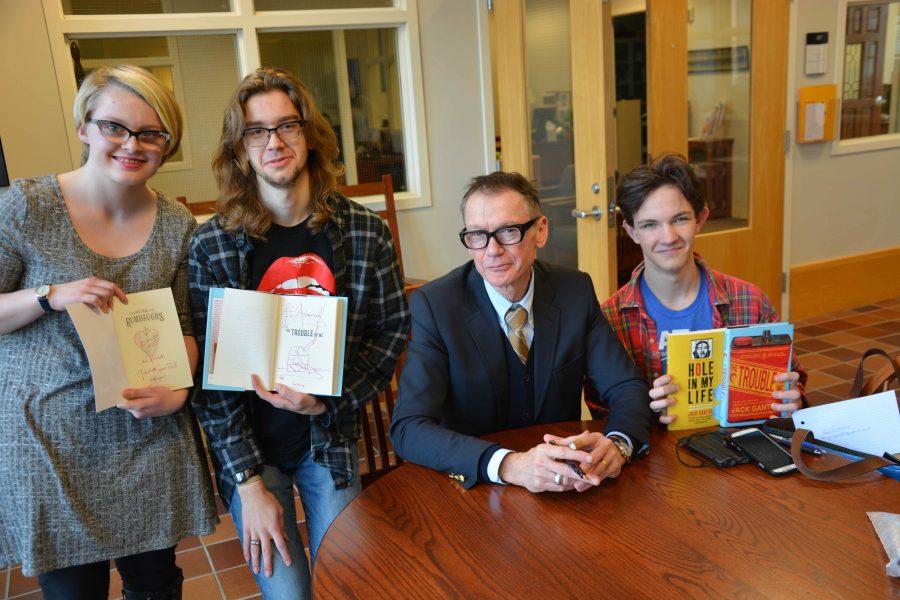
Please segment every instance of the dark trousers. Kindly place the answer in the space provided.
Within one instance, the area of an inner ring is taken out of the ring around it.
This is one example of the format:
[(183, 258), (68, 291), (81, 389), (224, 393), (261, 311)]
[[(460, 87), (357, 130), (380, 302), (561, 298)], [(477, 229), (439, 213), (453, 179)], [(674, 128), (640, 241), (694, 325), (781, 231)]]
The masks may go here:
[[(116, 566), (120, 574), (126, 599), (157, 600), (177, 599), (181, 597), (182, 570), (175, 564), (175, 547), (151, 551), (115, 559)], [(41, 589), (46, 600), (93, 600), (106, 599), (109, 593), (110, 579), (110, 569), (109, 560), (59, 569), (39, 575)]]

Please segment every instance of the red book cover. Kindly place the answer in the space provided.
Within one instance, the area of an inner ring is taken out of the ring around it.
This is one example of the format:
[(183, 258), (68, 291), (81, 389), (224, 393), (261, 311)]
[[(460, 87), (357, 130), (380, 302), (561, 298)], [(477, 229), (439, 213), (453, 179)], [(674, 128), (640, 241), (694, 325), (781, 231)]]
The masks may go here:
[(773, 335), (771, 330), (766, 329), (759, 335), (744, 335), (732, 338), (730, 350), (729, 383), (727, 421), (732, 423), (745, 421), (766, 419), (774, 415), (771, 406), (773, 401), (772, 392), (784, 388), (784, 384), (774, 379), (777, 375), (786, 372), (790, 363), (792, 340), (790, 334), (778, 333)]

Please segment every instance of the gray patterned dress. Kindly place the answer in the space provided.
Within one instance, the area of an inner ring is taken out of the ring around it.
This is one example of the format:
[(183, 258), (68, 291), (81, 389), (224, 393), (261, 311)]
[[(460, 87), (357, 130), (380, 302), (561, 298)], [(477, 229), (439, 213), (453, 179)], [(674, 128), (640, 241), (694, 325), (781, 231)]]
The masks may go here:
[[(0, 336), (0, 567), (21, 562), (24, 574), (29, 576), (64, 567), (84, 564), (172, 546), (186, 536), (211, 533), (217, 520), (208, 469), (198, 450), (195, 426), (186, 407), (169, 416), (136, 420), (128, 412), (114, 408), (95, 414), (89, 365), (75, 329), (66, 311), (50, 313), (16, 331)], [(116, 283), (127, 293), (171, 286), (185, 335), (192, 333), (187, 290), (187, 247), (195, 221), (185, 208), (159, 195), (157, 214), (147, 245), (133, 255), (117, 259), (100, 256), (86, 247), (74, 230), (55, 176), (16, 181), (0, 199), (0, 294), (41, 285), (74, 281), (93, 275)]]

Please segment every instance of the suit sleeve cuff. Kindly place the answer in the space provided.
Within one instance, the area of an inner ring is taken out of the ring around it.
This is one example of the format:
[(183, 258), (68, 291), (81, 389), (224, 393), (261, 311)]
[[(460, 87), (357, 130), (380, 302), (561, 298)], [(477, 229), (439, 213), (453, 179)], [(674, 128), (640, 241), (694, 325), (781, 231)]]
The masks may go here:
[(507, 483), (501, 480), (499, 473), (500, 464), (505, 457), (514, 451), (504, 448), (500, 448), (495, 451), (488, 462), (487, 469), (487, 476), (490, 481), (498, 484), (507, 485)]

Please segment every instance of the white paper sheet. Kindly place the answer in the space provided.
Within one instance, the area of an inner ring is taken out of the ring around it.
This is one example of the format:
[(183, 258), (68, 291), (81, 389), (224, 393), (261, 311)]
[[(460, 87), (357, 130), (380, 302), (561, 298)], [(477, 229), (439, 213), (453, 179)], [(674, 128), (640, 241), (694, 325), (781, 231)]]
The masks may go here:
[(885, 451), (892, 453), (900, 452), (900, 413), (898, 409), (897, 396), (893, 390), (869, 396), (798, 410), (792, 416), (795, 427), (812, 431), (816, 439), (836, 444), (847, 448), (881, 457)]

